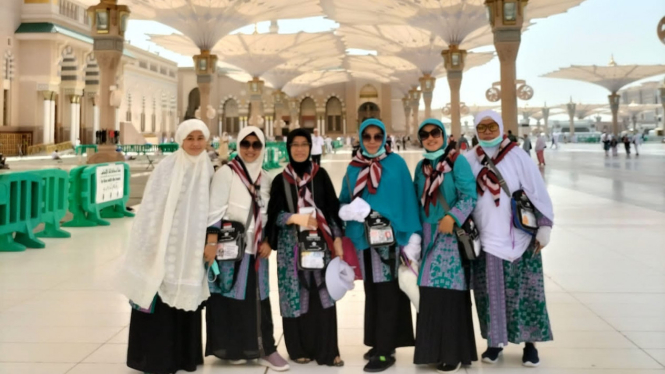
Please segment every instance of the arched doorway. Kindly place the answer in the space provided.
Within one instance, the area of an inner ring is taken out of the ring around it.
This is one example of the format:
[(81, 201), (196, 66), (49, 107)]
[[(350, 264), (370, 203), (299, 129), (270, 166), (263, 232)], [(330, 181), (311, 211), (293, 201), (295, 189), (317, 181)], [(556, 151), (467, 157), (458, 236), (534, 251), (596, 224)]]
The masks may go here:
[(223, 108), (224, 120), (223, 127), (223, 131), (224, 131), (230, 134), (237, 134), (240, 129), (240, 125), (238, 103), (233, 99), (228, 99), (224, 104)]
[(341, 102), (338, 98), (333, 96), (328, 101), (326, 105), (326, 131), (335, 133), (342, 132), (342, 107)]
[(374, 103), (370, 102), (366, 102), (361, 104), (358, 110), (358, 115), (359, 123), (361, 123), (365, 120), (371, 118), (375, 118), (380, 119), (380, 109), (378, 105)]
[(184, 120), (191, 119), (195, 118), (195, 111), (199, 108), (200, 104), (200, 92), (198, 88), (193, 88), (190, 92), (188, 96), (188, 104)]
[(301, 116), (300, 123), (300, 127), (302, 128), (315, 129), (317, 124), (316, 121), (316, 104), (311, 97), (306, 97), (301, 103), (300, 112)]

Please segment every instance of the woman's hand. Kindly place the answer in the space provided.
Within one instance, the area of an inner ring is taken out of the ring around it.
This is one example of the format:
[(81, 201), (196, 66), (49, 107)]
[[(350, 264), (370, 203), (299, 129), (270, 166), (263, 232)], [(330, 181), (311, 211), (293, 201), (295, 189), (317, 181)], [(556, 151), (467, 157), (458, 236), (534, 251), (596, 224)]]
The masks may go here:
[(334, 248), (336, 257), (339, 257), (342, 261), (344, 260), (344, 256), (342, 239), (340, 238), (335, 238), (334, 241)]
[(452, 234), (455, 222), (455, 221), (451, 216), (447, 215), (442, 219), (439, 222), (438, 228), (441, 233), (446, 234)]
[(260, 244), (258, 253), (259, 253), (260, 258), (266, 259), (270, 257), (272, 250), (270, 246), (267, 241), (265, 241)]
[(318, 229), (318, 223), (316, 219), (309, 214), (294, 214), (288, 219), (287, 224), (291, 225), (295, 224), (299, 226), (311, 229)]
[(206, 244), (204, 251), (204, 259), (207, 264), (211, 266), (215, 259), (217, 252), (217, 245), (216, 243), (214, 244)]

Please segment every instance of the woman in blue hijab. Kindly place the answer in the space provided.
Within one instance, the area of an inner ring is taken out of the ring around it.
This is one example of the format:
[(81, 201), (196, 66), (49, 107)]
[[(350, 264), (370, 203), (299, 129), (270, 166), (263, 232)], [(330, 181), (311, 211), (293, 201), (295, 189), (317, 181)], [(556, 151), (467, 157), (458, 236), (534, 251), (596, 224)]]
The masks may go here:
[(459, 155), (453, 143), (446, 147), (447, 141), (446, 131), (442, 123), (435, 119), (426, 119), (419, 127), (418, 137), (426, 152), (423, 160), (416, 166), (414, 186), (420, 201), (420, 220), (423, 226), (423, 252), (405, 252), (411, 262), (422, 260), (418, 281), (420, 289), (420, 307), (416, 333), (417, 338), (414, 359), (414, 364), (436, 364), (438, 372), (457, 372), (462, 365), (468, 365), (477, 360), (472, 314), (472, 307), (468, 281), (469, 263), (460, 256), (457, 239), (453, 231), (454, 225), (461, 226), (471, 214), (476, 204), (477, 197), (475, 177), (467, 160)]
[(421, 225), (418, 216), (418, 204), (409, 170), (404, 160), (386, 146), (386, 131), (383, 123), (376, 119), (368, 119), (362, 123), (359, 130), (360, 146), (347, 169), (340, 197), (341, 208), (339, 215), (346, 223), (346, 236), (350, 238), (358, 251), (359, 262), (362, 270), (366, 297), (364, 343), (371, 348), (364, 358), (370, 361), (363, 369), (368, 372), (380, 372), (395, 364), (394, 351), (397, 347), (414, 346), (414, 341), (410, 302), (406, 295), (400, 290), (397, 279), (400, 249), (407, 247), (412, 251), (419, 249)]

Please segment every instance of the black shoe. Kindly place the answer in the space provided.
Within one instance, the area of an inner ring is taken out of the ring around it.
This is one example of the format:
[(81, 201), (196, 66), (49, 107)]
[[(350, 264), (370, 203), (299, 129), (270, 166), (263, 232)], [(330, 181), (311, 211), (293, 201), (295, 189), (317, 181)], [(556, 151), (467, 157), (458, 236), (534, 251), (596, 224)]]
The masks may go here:
[(526, 343), (523, 352), (522, 363), (523, 361), (523, 366), (528, 367), (535, 367), (539, 366), (540, 362), (539, 358), (538, 351), (533, 343)]
[(481, 356), (483, 362), (487, 363), (492, 364), (496, 363), (503, 348), (489, 347), (488, 348)]
[(444, 363), (439, 364), (436, 369), (438, 373), (454, 373), (458, 371), (461, 367), (462, 366), (461, 362), (456, 365), (442, 364)]
[(395, 358), (391, 356), (373, 356), (370, 360), (365, 366), (363, 370), (366, 372), (382, 372), (390, 367), (395, 364)]
[[(376, 354), (374, 348), (372, 348), (366, 352), (363, 356), (364, 360), (368, 361)], [(395, 351), (394, 349), (391, 353), (391, 356), (394, 357), (395, 355)]]

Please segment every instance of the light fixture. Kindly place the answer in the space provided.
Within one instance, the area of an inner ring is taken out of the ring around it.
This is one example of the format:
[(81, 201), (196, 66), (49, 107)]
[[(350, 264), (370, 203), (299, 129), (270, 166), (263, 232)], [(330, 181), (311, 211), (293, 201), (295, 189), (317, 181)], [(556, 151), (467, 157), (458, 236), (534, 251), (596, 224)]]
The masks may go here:
[(198, 70), (201, 71), (207, 71), (208, 67), (208, 64), (207, 57), (203, 57), (198, 60)]
[(459, 52), (455, 52), (451, 54), (452, 60), (452, 66), (456, 67), (460, 65), (460, 61), (461, 57)]
[(517, 18), (517, 6), (518, 6), (517, 2), (513, 0), (514, 1), (505, 1), (503, 5), (503, 17), (504, 23), (508, 24), (512, 24), (516, 22)]
[(109, 29), (110, 9), (96, 9), (95, 12), (95, 24), (96, 30), (98, 34), (104, 34), (109, 33)]
[(121, 11), (120, 14), (120, 31), (123, 35), (124, 34), (127, 28), (128, 21), (130, 13), (126, 11)]

